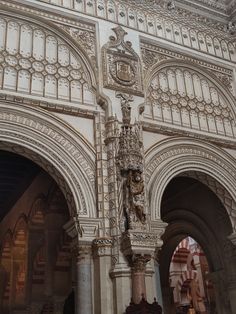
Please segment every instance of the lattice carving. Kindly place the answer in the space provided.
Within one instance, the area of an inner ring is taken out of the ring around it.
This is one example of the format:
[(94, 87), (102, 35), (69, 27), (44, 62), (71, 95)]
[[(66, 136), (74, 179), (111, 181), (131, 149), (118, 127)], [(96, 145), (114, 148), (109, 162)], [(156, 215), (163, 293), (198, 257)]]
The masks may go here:
[(178, 10), (169, 10), (159, 5), (158, 6), (149, 1), (132, 0), (128, 1), (120, 0), (113, 1), (97, 0), (90, 1), (84, 0), (69, 0), (65, 1), (57, 0), (48, 0), (48, 2), (75, 10), (86, 14), (91, 15), (129, 27), (133, 28), (139, 31), (163, 38), (190, 48), (212, 55), (218, 56), (227, 60), (236, 61), (236, 55), (233, 41), (225, 29), (223, 24), (212, 20), (195, 12), (191, 12), (178, 8)]
[(80, 60), (66, 43), (53, 33), (32, 23), (27, 23), (23, 21), (8, 18), (1, 16), (0, 21), (0, 89), (8, 90), (38, 96), (66, 101), (93, 104), (94, 102), (94, 96), (90, 89), (88, 76)]
[(149, 106), (149, 110), (148, 114), (155, 120), (181, 127), (217, 134), (230, 137), (235, 137), (236, 131), (234, 118), (234, 114), (227, 100), (217, 86), (204, 75), (196, 70), (181, 66), (173, 65), (169, 65), (162, 68), (155, 74), (150, 83), (147, 95), (147, 102)]

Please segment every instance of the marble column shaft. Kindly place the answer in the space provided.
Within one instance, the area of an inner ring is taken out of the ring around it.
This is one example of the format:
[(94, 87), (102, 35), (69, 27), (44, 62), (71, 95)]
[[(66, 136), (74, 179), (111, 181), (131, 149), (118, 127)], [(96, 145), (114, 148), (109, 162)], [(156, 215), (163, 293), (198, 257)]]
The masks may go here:
[(79, 245), (78, 251), (77, 264), (77, 288), (75, 300), (77, 307), (76, 305), (77, 310), (77, 314), (92, 314), (92, 295), (91, 272), (91, 254), (92, 250), (90, 245)]
[(145, 274), (147, 259), (141, 256), (134, 259), (131, 266), (132, 288), (132, 298), (134, 303), (138, 303), (141, 301), (142, 297), (146, 298), (146, 289), (145, 278)]

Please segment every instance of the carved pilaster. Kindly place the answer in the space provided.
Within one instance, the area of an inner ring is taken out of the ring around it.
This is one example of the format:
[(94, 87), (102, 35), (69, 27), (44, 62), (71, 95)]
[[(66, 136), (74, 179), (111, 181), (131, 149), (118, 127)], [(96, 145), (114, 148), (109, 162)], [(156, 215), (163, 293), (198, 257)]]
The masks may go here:
[(73, 252), (76, 257), (76, 298), (75, 296), (76, 304), (76, 313), (85, 313), (92, 314), (92, 282), (91, 269), (92, 247), (91, 242), (79, 241), (78, 244), (73, 247)]
[(96, 238), (93, 242), (94, 269), (94, 281), (95, 293), (94, 297), (96, 306), (95, 309), (95, 314), (106, 313), (113, 313), (113, 307), (112, 286), (112, 282), (109, 276), (111, 265), (111, 255), (112, 239), (110, 238), (100, 237), (102, 238)]
[(94, 257), (107, 256), (111, 256), (112, 239), (110, 238), (98, 238), (93, 241), (93, 249)]

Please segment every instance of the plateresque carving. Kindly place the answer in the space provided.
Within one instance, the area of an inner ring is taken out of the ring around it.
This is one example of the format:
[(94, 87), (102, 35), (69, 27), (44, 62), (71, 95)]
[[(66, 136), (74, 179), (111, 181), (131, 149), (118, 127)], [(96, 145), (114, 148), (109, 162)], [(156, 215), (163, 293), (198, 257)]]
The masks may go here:
[(142, 143), (140, 140), (139, 132), (139, 128), (137, 124), (133, 125), (130, 122), (130, 111), (131, 113), (130, 101), (133, 101), (133, 98), (129, 96), (121, 94), (117, 94), (117, 97), (121, 98), (121, 102), (123, 119), (122, 132), (121, 130), (119, 141), (119, 149), (117, 159), (117, 163), (123, 183), (123, 204), (124, 214), (126, 217), (127, 229), (134, 229), (146, 222), (145, 207), (144, 182), (143, 179), (143, 155), (141, 151)]
[(114, 36), (110, 36), (109, 42), (103, 47), (104, 86), (113, 89), (127, 92), (133, 94), (139, 95), (143, 95), (142, 88), (141, 70), (140, 65), (140, 60), (138, 56), (132, 47), (132, 43), (123, 39), (127, 33), (119, 26), (113, 29), (116, 35), (116, 39)]

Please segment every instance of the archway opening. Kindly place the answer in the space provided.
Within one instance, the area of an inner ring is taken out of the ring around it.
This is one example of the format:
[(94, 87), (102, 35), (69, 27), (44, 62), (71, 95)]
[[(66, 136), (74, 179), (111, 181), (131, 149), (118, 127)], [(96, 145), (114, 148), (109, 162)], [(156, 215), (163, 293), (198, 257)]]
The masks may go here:
[(65, 303), (73, 290), (73, 272), (71, 248), (71, 239), (66, 233), (64, 227), (70, 218), (68, 206), (63, 194), (56, 182), (48, 173), (29, 159), (14, 153), (0, 150), (0, 277), (0, 313), (7, 314), (15, 312), (23, 313), (24, 311), (42, 313), (64, 312)]
[[(226, 282), (221, 286), (216, 286), (214, 278), (224, 271), (226, 273), (231, 271), (227, 264), (227, 255), (231, 249), (226, 252), (226, 247), (230, 249), (231, 245), (228, 237), (232, 232), (232, 226), (225, 206), (217, 195), (207, 184), (207, 182), (200, 181), (201, 176), (194, 176), (192, 172), (185, 172), (171, 180), (164, 191), (161, 204), (161, 217), (168, 225), (163, 236), (163, 245), (160, 255), (160, 275), (162, 288), (164, 309), (168, 313), (176, 313), (176, 311), (187, 311), (191, 303), (195, 309), (196, 313), (214, 313), (215, 307), (219, 313), (231, 313), (230, 305), (224, 300), (217, 297), (227, 286)], [(212, 292), (209, 300), (210, 289), (199, 292), (199, 279), (194, 277), (196, 272), (195, 257), (192, 256), (192, 249), (182, 246), (188, 240), (204, 257), (199, 264), (207, 268), (202, 271), (202, 286), (210, 284), (214, 293)], [(174, 276), (178, 273), (181, 278), (181, 286), (177, 292)], [(179, 269), (175, 269), (182, 258), (185, 259), (185, 264), (180, 264)], [(194, 294), (194, 302), (192, 294)]]
[(188, 313), (189, 309), (193, 309), (197, 313), (215, 313), (215, 295), (212, 283), (209, 277), (209, 265), (205, 254), (200, 245), (191, 237), (187, 237), (180, 241), (173, 254), (172, 257), (169, 270), (169, 280), (171, 289), (173, 289), (173, 297), (176, 313), (181, 314)]

